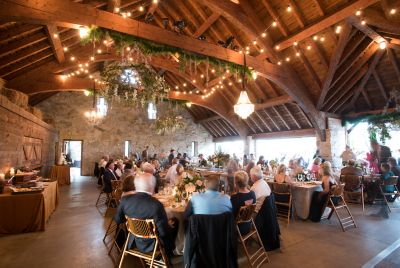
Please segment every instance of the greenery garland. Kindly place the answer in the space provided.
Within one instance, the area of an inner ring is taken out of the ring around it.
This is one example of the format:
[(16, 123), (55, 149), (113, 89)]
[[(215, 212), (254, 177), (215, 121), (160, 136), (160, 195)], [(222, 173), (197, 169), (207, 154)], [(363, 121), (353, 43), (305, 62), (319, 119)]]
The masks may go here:
[[(114, 100), (128, 104), (141, 104), (142, 107), (151, 102), (155, 102), (160, 99), (167, 97), (170, 89), (164, 79), (155, 72), (155, 71), (144, 64), (135, 64), (123, 62), (114, 62), (106, 66), (101, 73), (102, 81), (106, 84), (99, 90), (99, 94), (103, 96), (110, 101)], [(134, 82), (131, 78), (137, 79)], [(131, 73), (127, 73), (128, 70)]]
[(185, 128), (186, 126), (185, 122), (184, 122), (182, 117), (178, 115), (177, 114), (174, 110), (170, 109), (169, 109), (165, 114), (164, 116), (160, 117), (155, 120), (155, 129), (157, 134), (162, 135), (167, 134), (165, 133), (170, 133), (174, 132), (179, 129)]
[(237, 64), (212, 57), (186, 51), (180, 48), (157, 43), (141, 38), (116, 31), (98, 27), (91, 27), (86, 38), (82, 38), (82, 43), (85, 44), (91, 42), (100, 42), (103, 40), (112, 40), (118, 52), (121, 54), (126, 47), (135, 46), (139, 48), (143, 54), (149, 56), (154, 55), (179, 54), (179, 58), (180, 68), (182, 71), (186, 68), (187, 64), (195, 63), (197, 65), (204, 62), (207, 62), (215, 67), (218, 74), (220, 74), (228, 70), (233, 73), (241, 74), (243, 70), (248, 77), (252, 77), (252, 71), (247, 67)]
[(342, 122), (343, 125), (349, 123), (353, 124), (361, 122), (367, 122), (369, 125), (368, 129), (371, 140), (378, 140), (378, 135), (380, 141), (384, 144), (387, 139), (391, 139), (390, 130), (400, 130), (400, 112), (394, 112), (392, 113), (387, 113), (371, 115), (363, 115), (355, 118), (349, 119), (351, 118), (345, 118)]

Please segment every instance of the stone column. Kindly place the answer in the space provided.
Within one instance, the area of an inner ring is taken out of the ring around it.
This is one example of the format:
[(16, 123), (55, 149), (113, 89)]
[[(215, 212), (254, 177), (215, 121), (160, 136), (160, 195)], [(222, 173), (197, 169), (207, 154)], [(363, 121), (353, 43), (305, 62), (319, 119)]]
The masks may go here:
[(340, 156), (343, 151), (344, 151), (346, 143), (346, 129), (342, 125), (340, 119), (328, 118), (328, 128), (326, 131), (326, 141), (324, 142), (321, 141), (317, 135), (317, 146), (320, 152), (320, 155), (326, 160), (331, 162), (333, 167), (341, 168), (342, 164)]
[(253, 153), (254, 144), (253, 137), (251, 136), (247, 136), (245, 140), (244, 141), (245, 145), (244, 143), (244, 154), (249, 155), (251, 153)]

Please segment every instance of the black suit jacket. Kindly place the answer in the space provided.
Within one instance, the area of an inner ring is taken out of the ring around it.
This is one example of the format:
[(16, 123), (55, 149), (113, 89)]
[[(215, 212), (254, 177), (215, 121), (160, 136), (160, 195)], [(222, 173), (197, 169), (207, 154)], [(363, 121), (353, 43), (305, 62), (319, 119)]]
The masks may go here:
[(106, 169), (103, 176), (104, 183), (103, 187), (103, 191), (107, 193), (111, 193), (112, 192), (112, 188), (111, 181), (117, 179), (117, 177), (111, 170), (107, 169)]
[[(130, 218), (145, 219), (154, 219), (157, 229), (161, 244), (163, 245), (168, 255), (173, 251), (174, 243), (170, 235), (168, 224), (168, 219), (163, 205), (156, 199), (146, 193), (138, 192), (134, 194), (122, 197), (117, 213), (114, 217), (115, 221), (119, 224), (126, 221), (125, 215)], [(133, 241), (139, 251), (144, 252), (149, 252), (153, 250), (155, 241), (152, 239), (135, 238), (129, 242), (129, 247), (132, 247)]]

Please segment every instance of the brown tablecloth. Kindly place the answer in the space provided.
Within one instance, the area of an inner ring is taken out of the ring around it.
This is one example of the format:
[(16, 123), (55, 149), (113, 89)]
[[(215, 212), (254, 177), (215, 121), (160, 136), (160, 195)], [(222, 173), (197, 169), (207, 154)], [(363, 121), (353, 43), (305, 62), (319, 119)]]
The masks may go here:
[(52, 166), (50, 176), (51, 179), (56, 180), (58, 181), (59, 185), (70, 185), (70, 167), (65, 165), (60, 165), (62, 166), (55, 165), (57, 166)]
[[(322, 186), (319, 182), (315, 182), (319, 185), (304, 183), (295, 183), (291, 185), (292, 200), (296, 215), (300, 218), (304, 220), (308, 219), (311, 202), (314, 191), (322, 191)], [(270, 180), (267, 180), (268, 184), (271, 186), (276, 183)]]
[(0, 195), (0, 234), (12, 234), (39, 231), (44, 231), (46, 223), (54, 210), (55, 210), (58, 203), (58, 186), (57, 182), (45, 183), (45, 189), (40, 193), (28, 194), (12, 195), (10, 191)]

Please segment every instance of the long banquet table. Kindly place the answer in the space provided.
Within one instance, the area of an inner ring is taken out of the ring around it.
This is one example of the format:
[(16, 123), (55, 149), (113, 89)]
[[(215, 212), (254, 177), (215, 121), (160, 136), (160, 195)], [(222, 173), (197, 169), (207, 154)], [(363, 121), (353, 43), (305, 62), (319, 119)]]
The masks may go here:
[[(314, 181), (316, 182), (309, 183), (305, 182), (301, 183), (293, 183), (291, 186), (292, 200), (295, 210), (296, 215), (300, 218), (304, 220), (308, 219), (310, 206), (311, 204), (312, 196), (315, 191), (322, 191), (322, 186), (320, 181)], [(267, 180), (268, 184), (272, 187), (277, 183), (272, 180)]]
[(58, 183), (56, 181), (44, 183), (45, 187), (41, 193), (29, 193), (16, 195), (12, 195), (10, 191), (0, 194), (0, 234), (12, 234), (39, 231), (44, 231), (48, 220), (53, 211), (55, 210), (58, 203), (59, 194), (58, 189)]

